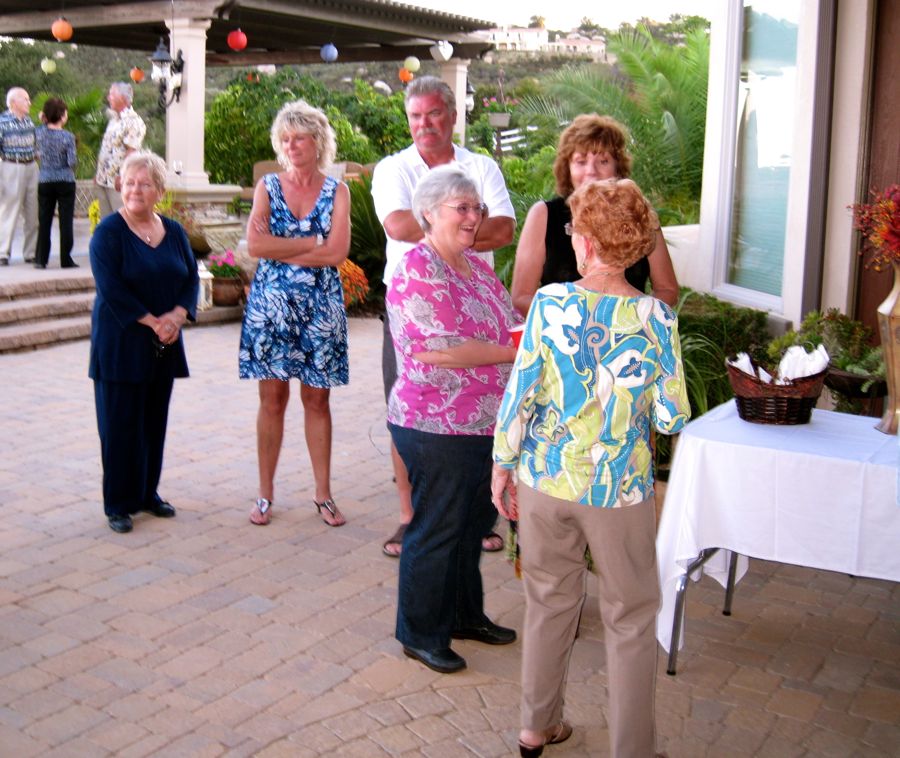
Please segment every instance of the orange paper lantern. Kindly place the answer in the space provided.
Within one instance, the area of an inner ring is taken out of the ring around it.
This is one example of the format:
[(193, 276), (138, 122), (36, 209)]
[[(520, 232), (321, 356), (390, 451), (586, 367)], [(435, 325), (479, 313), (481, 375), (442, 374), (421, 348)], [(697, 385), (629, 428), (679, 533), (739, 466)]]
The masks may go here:
[(414, 75), (408, 68), (403, 67), (399, 69), (398, 76), (401, 82), (405, 84), (413, 80)]
[(134, 83), (138, 83), (142, 82), (145, 76), (144, 71), (139, 67), (133, 67), (130, 71), (130, 77)]
[(73, 27), (64, 17), (60, 17), (51, 25), (51, 32), (56, 41), (65, 42), (71, 39), (73, 35)]

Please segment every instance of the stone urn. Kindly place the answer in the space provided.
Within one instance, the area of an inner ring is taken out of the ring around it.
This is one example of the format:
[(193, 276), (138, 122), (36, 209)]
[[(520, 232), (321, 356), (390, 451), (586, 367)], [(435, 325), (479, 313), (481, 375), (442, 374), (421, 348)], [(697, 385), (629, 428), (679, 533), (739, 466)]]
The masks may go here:
[(243, 297), (244, 291), (243, 282), (240, 277), (213, 277), (212, 284), (212, 297), (214, 306), (226, 307), (230, 307), (239, 305)]

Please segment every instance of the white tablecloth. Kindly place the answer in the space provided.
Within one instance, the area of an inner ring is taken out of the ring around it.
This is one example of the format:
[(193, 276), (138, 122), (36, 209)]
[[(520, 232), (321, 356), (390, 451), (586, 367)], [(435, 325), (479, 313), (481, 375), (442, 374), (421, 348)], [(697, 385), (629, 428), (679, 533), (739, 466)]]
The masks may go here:
[[(740, 553), (737, 580), (747, 571), (747, 556), (868, 577), (900, 581), (900, 505), (898, 501), (898, 440), (873, 429), (878, 419), (814, 410), (810, 424), (789, 426), (761, 425), (740, 421), (734, 401), (729, 401), (685, 426), (677, 444), (657, 538), (658, 558), (663, 601), (657, 620), (657, 638), (667, 651), (670, 644), (675, 602), (675, 584), (689, 562), (705, 548), (720, 547)], [(726, 585), (728, 554), (723, 549), (701, 569)]]

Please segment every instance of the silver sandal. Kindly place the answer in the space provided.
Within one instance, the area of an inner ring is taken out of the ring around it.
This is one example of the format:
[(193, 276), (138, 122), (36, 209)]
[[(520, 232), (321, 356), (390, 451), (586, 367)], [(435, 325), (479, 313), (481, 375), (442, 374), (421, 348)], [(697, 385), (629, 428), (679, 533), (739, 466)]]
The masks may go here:
[(268, 525), (271, 519), (270, 510), (273, 502), (261, 497), (257, 499), (249, 517), (252, 524), (259, 525)]
[(323, 518), (324, 523), (332, 527), (339, 527), (346, 523), (346, 521), (338, 509), (333, 499), (329, 498), (321, 502), (313, 500), (320, 518), (322, 513), (323, 508), (330, 514), (332, 518), (340, 521), (337, 523), (331, 523)]

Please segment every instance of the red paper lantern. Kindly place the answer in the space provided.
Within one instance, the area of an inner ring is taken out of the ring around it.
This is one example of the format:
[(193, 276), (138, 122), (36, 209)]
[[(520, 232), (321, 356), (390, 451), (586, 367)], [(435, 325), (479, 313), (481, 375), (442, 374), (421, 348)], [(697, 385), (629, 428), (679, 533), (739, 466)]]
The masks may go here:
[(248, 40), (246, 34), (239, 28), (230, 32), (227, 37), (227, 45), (234, 51), (240, 51), (246, 48)]
[(398, 76), (401, 82), (405, 84), (413, 80), (414, 75), (408, 68), (403, 67), (399, 69)]
[(145, 76), (144, 72), (141, 68), (136, 66), (131, 69), (129, 75), (133, 82), (138, 83), (142, 82)]
[(73, 35), (73, 28), (69, 21), (63, 17), (59, 17), (51, 26), (51, 33), (56, 40), (60, 42), (65, 42), (71, 39)]

